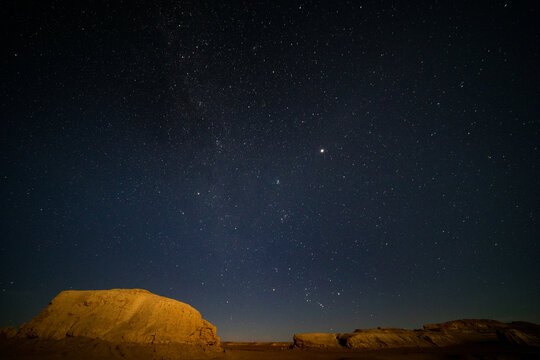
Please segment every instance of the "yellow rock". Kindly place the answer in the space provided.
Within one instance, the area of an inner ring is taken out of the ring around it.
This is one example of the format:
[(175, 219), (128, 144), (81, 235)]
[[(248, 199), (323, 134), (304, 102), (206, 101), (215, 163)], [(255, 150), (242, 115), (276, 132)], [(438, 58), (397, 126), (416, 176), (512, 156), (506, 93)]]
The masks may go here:
[(18, 336), (43, 338), (48, 339), (62, 339), (68, 337), (84, 337), (103, 340), (116, 343), (162, 344), (212, 345), (219, 346), (220, 340), (216, 333), (216, 327), (203, 319), (198, 311), (189, 305), (172, 299), (156, 295), (142, 289), (114, 289), (110, 290), (76, 291), (64, 291), (57, 295), (43, 311), (28, 323), (21, 326), (18, 331)]

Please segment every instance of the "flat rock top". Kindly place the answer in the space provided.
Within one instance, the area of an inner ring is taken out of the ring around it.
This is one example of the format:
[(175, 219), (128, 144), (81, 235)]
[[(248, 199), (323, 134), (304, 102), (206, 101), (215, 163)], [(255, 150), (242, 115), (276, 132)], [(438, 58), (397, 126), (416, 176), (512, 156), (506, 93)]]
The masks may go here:
[(22, 326), (19, 330), (19, 334), (29, 337), (60, 339), (67, 337), (81, 336), (115, 342), (152, 343), (156, 344), (171, 343), (202, 345), (219, 345), (219, 339), (216, 335), (216, 328), (211, 324), (202, 318), (198, 311), (189, 305), (176, 300), (156, 295), (146, 290), (138, 289), (113, 289), (111, 290), (65, 291), (57, 295), (43, 311), (27, 324)]
[(509, 325), (498, 321), (486, 319), (465, 319), (461, 320), (457, 320), (436, 324), (429, 324), (422, 326), (426, 330), (492, 330), (509, 327), (507, 326)]

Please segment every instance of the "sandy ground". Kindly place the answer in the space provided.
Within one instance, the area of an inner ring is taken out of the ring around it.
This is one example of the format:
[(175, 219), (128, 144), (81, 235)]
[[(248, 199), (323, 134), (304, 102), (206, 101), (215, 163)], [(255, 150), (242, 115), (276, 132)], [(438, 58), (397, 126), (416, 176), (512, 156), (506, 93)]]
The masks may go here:
[(150, 345), (146, 346), (108, 343), (89, 339), (68, 338), (60, 341), (52, 341), (34, 339), (24, 340), (0, 340), (0, 359), (7, 360), (28, 360), (32, 359), (49, 360), (74, 359), (81, 360), (110, 360), (114, 359), (151, 360), (209, 359), (220, 360), (268, 360), (272, 359), (295, 360), (353, 360), (357, 359), (384, 360), (394, 359), (401, 360), (457, 360), (462, 359), (473, 360), (513, 360), (523, 359), (532, 360), (540, 359), (540, 348), (509, 346), (498, 344), (477, 344), (466, 347), (456, 347), (425, 349), (400, 349), (369, 351), (335, 350), (305, 350), (293, 348), (291, 343), (223, 343), (221, 349), (210, 350), (176, 345)]
[(399, 349), (366, 351), (340, 350), (313, 350), (289, 349), (290, 343), (258, 343), (254, 344), (230, 343), (224, 343), (225, 359), (230, 360), (280, 359), (287, 360), (346, 360), (350, 359), (383, 360), (395, 359), (400, 360), (456, 360), (460, 359), (475, 360), (491, 360), (540, 359), (540, 349), (499, 345), (501, 344), (481, 344), (465, 347), (456, 347), (425, 349)]

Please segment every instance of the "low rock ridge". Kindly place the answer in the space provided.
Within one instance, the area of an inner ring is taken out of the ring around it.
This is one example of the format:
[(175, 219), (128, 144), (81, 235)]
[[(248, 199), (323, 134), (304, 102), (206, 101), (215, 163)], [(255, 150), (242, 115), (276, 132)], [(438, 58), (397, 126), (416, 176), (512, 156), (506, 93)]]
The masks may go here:
[(504, 323), (492, 320), (467, 319), (447, 322), (439, 324), (424, 325), (423, 329), (411, 330), (396, 328), (359, 329), (351, 333), (315, 333), (295, 334), (293, 339), (295, 347), (302, 348), (337, 349), (341, 348), (358, 349), (375, 349), (415, 347), (419, 348), (432, 347), (442, 347), (478, 343), (503, 342), (517, 345), (540, 346), (540, 325), (524, 322)]
[(42, 312), (28, 323), (18, 328), (3, 328), (0, 334), (6, 337), (35, 338), (57, 340), (73, 337), (80, 337), (103, 340), (113, 343), (157, 344), (177, 344), (219, 347), (220, 340), (216, 333), (216, 327), (203, 319), (198, 311), (189, 305), (172, 299), (156, 295), (148, 291), (139, 289), (113, 289), (111, 290), (76, 291), (64, 291), (57, 295)]

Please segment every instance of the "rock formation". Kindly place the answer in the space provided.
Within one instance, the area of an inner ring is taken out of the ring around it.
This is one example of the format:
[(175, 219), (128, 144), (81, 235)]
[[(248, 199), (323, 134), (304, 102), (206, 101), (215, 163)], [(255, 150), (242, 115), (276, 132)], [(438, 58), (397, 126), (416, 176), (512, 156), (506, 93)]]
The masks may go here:
[(508, 324), (499, 322), (494, 320), (482, 319), (465, 319), (461, 320), (457, 320), (436, 324), (428, 324), (423, 326), (423, 330), (441, 331), (445, 330), (454, 331), (458, 330), (461, 331), (469, 331), (488, 332), (492, 332), (498, 329), (508, 327)]
[(113, 343), (158, 344), (178, 344), (208, 346), (219, 346), (220, 340), (216, 335), (216, 327), (202, 318), (199, 312), (187, 304), (171, 299), (153, 294), (145, 290), (135, 289), (114, 289), (112, 290), (84, 291), (64, 291), (57, 295), (43, 311), (28, 323), (21, 326), (16, 332), (6, 330), (6, 336), (59, 340), (69, 337), (82, 337), (107, 341)]
[(3, 338), (11, 338), (16, 336), (17, 334), (17, 329), (12, 326), (8, 326), (6, 327), (0, 328), (0, 339)]
[(502, 342), (517, 345), (536, 346), (540, 347), (540, 325), (524, 322), (514, 322), (509, 324), (510, 326), (506, 328), (498, 329), (497, 334), (499, 338)]
[(293, 338), (295, 346), (299, 347), (308, 348), (322, 348), (320, 349), (329, 348), (334, 348), (340, 346), (339, 341), (341, 334), (323, 333), (310, 333), (306, 334), (295, 334)]
[(412, 347), (422, 348), (451, 346), (478, 343), (492, 343), (502, 341), (507, 343), (534, 346), (540, 346), (540, 326), (527, 323), (503, 323), (492, 320), (478, 320), (471, 319), (453, 321), (440, 324), (433, 324), (425, 325), (422, 330), (411, 330), (392, 328), (385, 328), (357, 330), (353, 333), (336, 334), (322, 333), (295, 334), (293, 339), (296, 347), (303, 348), (325, 348), (374, 349)]

